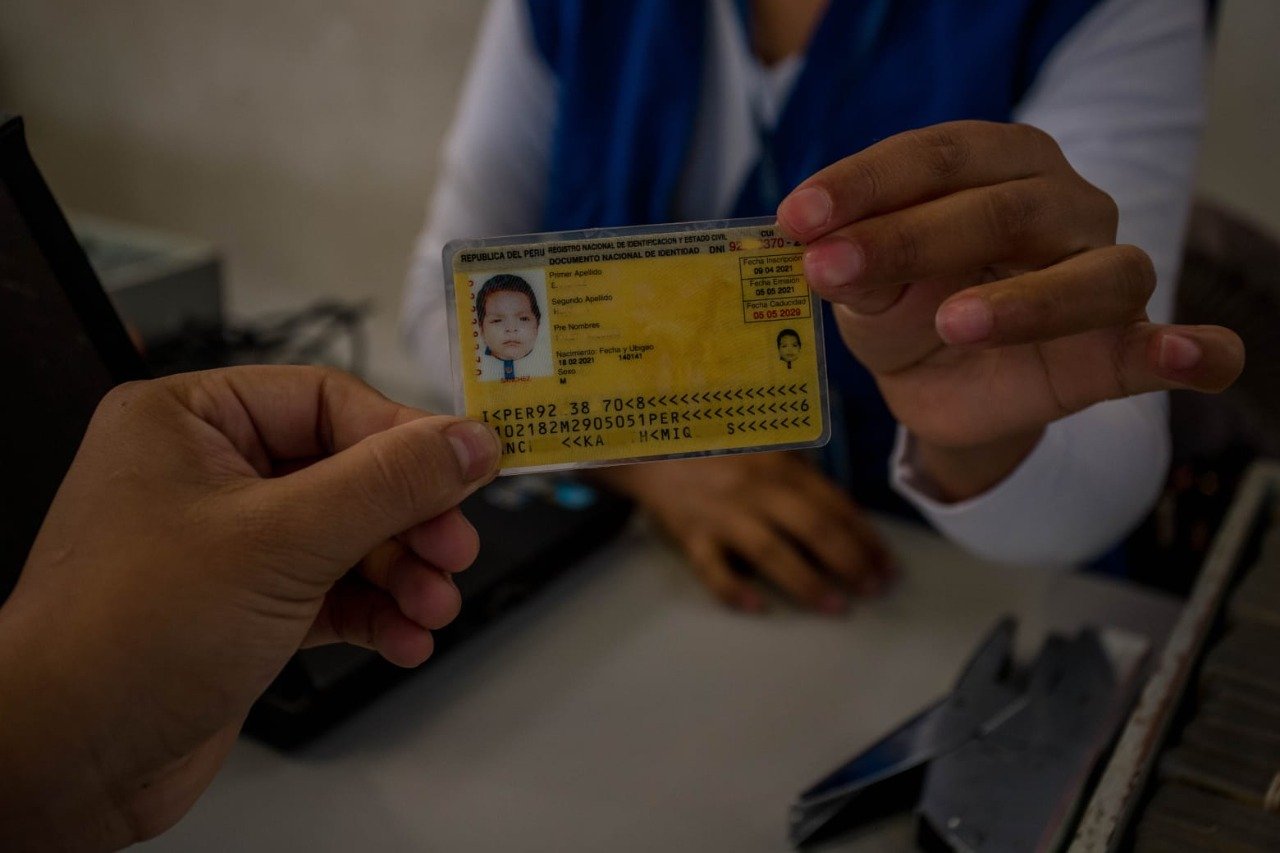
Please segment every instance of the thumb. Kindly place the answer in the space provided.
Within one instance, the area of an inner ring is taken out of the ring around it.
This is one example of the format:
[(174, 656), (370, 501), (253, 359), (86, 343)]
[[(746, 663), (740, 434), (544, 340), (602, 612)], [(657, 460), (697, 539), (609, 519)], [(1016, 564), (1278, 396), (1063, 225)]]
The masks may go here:
[(334, 580), (382, 541), (450, 509), (496, 475), (500, 451), (496, 434), (483, 423), (446, 416), (425, 416), (370, 435), (347, 448), (286, 476), (262, 481), (253, 490), (260, 509), (272, 520), (270, 528), (283, 538), (280, 544), (298, 554), (318, 558), (324, 580)]
[(1209, 393), (1218, 393), (1226, 389), (1238, 378), (1244, 367), (1245, 353), (1243, 342), (1237, 334), (1223, 327), (1206, 325), (1165, 325), (1141, 322), (1133, 324), (1126, 333), (1115, 370), (1124, 394), (1131, 394), (1162, 390), (1187, 389)]

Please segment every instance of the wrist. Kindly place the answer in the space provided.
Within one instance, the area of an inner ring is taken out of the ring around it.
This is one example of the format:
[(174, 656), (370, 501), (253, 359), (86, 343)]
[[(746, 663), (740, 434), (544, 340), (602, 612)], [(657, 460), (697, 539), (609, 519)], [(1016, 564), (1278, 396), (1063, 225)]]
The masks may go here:
[(0, 611), (0, 767), (6, 768), (0, 775), (0, 848), (21, 850), (72, 847), (121, 847), (135, 840), (112, 802), (87, 739), (90, 728), (79, 715), (92, 712), (94, 708), (63, 688), (75, 677), (56, 663), (32, 622), (15, 611), (12, 602)]
[(945, 502), (956, 503), (975, 497), (989, 490), (1009, 476), (1034, 449), (1044, 435), (1044, 427), (976, 446), (954, 447), (937, 444), (913, 435), (914, 451), (912, 463), (918, 475), (928, 482), (937, 498)]

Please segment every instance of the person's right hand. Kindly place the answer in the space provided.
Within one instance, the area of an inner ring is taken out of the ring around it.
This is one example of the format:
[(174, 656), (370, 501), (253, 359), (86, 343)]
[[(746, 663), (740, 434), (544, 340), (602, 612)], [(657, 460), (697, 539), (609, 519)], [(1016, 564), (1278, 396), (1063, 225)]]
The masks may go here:
[(832, 164), (802, 182), (778, 207), (779, 227), (803, 244), (806, 278), (815, 293), (833, 304), (833, 315), (848, 350), (868, 369), (896, 420), (912, 436), (915, 472), (945, 501), (958, 502), (981, 494), (1006, 478), (1039, 443), (1050, 423), (1101, 402), (1173, 388), (1217, 392), (1229, 386), (1242, 371), (1245, 355), (1239, 335), (1218, 326), (1152, 323), (1145, 310), (1157, 282), (1153, 262), (1140, 248), (1116, 244), (1120, 212), (1114, 200), (1075, 171), (1056, 141), (1045, 132), (1023, 125), (962, 120), (898, 134)]
[(262, 366), (188, 374), (122, 386), (103, 399), (40, 530), (16, 588), (0, 616), (0, 849), (114, 848), (157, 834), (177, 820), (203, 791), (227, 754), (253, 702), (300, 647), (339, 640), (375, 649), (394, 664), (416, 666), (432, 652), (432, 635), (457, 615), (461, 600), (450, 574), (468, 567), (478, 552), (477, 534), (456, 506), (498, 472), (498, 438), (483, 424), (402, 407), (350, 375), (315, 368)]
[(702, 583), (723, 603), (747, 611), (763, 610), (766, 599), (748, 574), (737, 570), (737, 564), (802, 605), (833, 615), (847, 610), (848, 594), (869, 595), (881, 590), (890, 578), (890, 556), (879, 536), (851, 499), (801, 456), (785, 453), (763, 453), (646, 463), (601, 470), (596, 476), (602, 483), (635, 499), (682, 548)]

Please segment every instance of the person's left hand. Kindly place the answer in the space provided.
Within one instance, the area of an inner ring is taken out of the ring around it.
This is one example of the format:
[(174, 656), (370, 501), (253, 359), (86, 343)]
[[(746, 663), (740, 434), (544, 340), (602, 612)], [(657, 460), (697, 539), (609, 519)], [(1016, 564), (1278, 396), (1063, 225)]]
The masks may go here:
[(918, 461), (948, 499), (969, 497), (1000, 481), (1034, 446), (1048, 423), (1103, 400), (1177, 387), (1216, 392), (1232, 383), (1243, 367), (1243, 345), (1235, 334), (1218, 326), (1166, 326), (1149, 322), (1144, 309), (1156, 283), (1151, 260), (1135, 246), (1116, 245), (1118, 214), (1114, 200), (1076, 174), (1050, 135), (1029, 126), (966, 121), (899, 134), (829, 166), (803, 182), (779, 205), (778, 222), (789, 235), (807, 244), (803, 261), (812, 289), (832, 303), (845, 344), (873, 375), (891, 411), (917, 440)]
[(451, 417), (436, 417), (392, 402), (351, 376), (312, 367), (258, 367), (206, 372), (122, 386), (105, 397), (41, 528), (15, 592), (0, 612), (0, 848), (120, 846), (161, 832), (185, 813), (219, 768), (253, 702), (301, 646), (342, 640), (375, 649), (394, 664), (417, 665), (432, 651), (431, 631), (450, 622), (460, 609), (459, 593), (448, 574), (468, 567), (478, 551), (476, 532), (455, 507), (496, 473), (499, 444), (487, 426)]

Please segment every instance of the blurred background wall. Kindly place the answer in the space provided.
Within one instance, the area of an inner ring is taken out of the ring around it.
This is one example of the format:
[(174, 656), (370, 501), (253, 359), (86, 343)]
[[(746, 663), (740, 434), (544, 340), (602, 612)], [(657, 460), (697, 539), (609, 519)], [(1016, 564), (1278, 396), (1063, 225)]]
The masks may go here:
[(1280, 234), (1280, 159), (1277, 155), (1280, 125), (1280, 3), (1275, 0), (1222, 0), (1213, 70), (1209, 88), (1209, 117), (1201, 161), (1200, 185), (1201, 193), (1236, 209)]
[(64, 207), (199, 237), (223, 250), (229, 310), (233, 315), (300, 306), (322, 295), (376, 300), (370, 333), (372, 379), (390, 393), (414, 397), (416, 389), (411, 364), (400, 354), (394, 325), (410, 246), (422, 222), (440, 147), (484, 6), (474, 0), (292, 0), (208, 0), (198, 3), (145, 0), (3, 0), (0, 4), (0, 106), (25, 116), (33, 152)]
[[(412, 366), (400, 351), (394, 328), (408, 252), (422, 219), (439, 152), (484, 5), (476, 0), (311, 0), (307, 2), (223, 0), (189, 3), (152, 0), (3, 0), (0, 4), (0, 106), (25, 115), (34, 153), (65, 207), (204, 238), (222, 249), (226, 262), (228, 306), (233, 316), (299, 306), (321, 295), (376, 300), (371, 325), (371, 379), (390, 394), (420, 400)], [(1280, 171), (1274, 154), (1280, 119), (1280, 4), (1273, 0), (1224, 0), (1202, 174), (1202, 191), (1280, 230)]]

